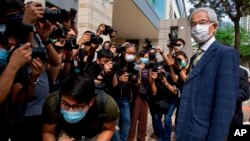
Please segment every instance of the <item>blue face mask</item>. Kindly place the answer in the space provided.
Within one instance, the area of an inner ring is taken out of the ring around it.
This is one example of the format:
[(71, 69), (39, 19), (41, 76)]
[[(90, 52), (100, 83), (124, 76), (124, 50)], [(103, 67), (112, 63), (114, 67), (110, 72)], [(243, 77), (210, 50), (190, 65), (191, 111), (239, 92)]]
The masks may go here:
[(86, 113), (87, 112), (82, 111), (70, 112), (66, 110), (62, 109), (61, 108), (61, 113), (66, 121), (69, 123), (73, 123), (71, 124), (79, 122), (81, 120), (85, 117)]
[(186, 66), (186, 62), (183, 60), (181, 60), (180, 64), (179, 64), (181, 68), (184, 68)]
[(4, 49), (0, 49), (0, 64), (5, 65), (7, 65), (7, 60), (9, 53), (9, 52)]
[(148, 58), (141, 57), (140, 59), (140, 63), (147, 64), (149, 60)]

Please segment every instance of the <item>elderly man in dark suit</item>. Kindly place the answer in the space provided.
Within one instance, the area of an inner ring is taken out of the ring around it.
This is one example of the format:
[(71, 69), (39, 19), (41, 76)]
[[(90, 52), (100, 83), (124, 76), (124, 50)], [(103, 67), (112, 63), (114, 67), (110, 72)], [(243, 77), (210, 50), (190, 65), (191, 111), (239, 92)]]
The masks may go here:
[(214, 35), (217, 29), (217, 16), (213, 9), (207, 8), (199, 8), (192, 13), (190, 17), (191, 34), (193, 38), (199, 45), (197, 53), (191, 58), (188, 70), (189, 73), (182, 90), (181, 96), (180, 107), (177, 119), (176, 141), (225, 141), (228, 133), (230, 124), (234, 115), (236, 102), (239, 89), (239, 57), (237, 52), (231, 47), (223, 45), (216, 41)]

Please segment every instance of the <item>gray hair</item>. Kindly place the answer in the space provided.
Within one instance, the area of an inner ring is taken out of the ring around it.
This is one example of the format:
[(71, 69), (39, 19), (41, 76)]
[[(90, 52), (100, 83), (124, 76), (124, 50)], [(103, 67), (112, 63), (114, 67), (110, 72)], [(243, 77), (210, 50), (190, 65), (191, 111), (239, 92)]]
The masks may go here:
[(189, 19), (189, 23), (191, 23), (192, 16), (196, 13), (201, 12), (199, 11), (203, 11), (206, 12), (210, 21), (213, 22), (218, 23), (217, 15), (215, 11), (212, 9), (208, 7), (202, 7), (204, 8), (199, 8), (194, 10), (191, 15)]

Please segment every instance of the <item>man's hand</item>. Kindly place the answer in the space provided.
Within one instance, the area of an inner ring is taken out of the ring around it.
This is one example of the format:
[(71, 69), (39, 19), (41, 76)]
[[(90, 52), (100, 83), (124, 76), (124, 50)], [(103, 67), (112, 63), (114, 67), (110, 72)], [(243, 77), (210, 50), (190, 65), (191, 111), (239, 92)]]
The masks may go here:
[(77, 42), (78, 45), (80, 46), (89, 41), (90, 41), (91, 37), (91, 34), (90, 33), (86, 33), (84, 34), (83, 34), (79, 40)]
[(52, 23), (47, 20), (46, 21), (42, 21), (38, 23), (37, 31), (42, 41), (47, 41), (49, 38), (50, 34), (54, 31), (56, 27), (55, 23)]
[(38, 76), (44, 72), (45, 71), (45, 67), (44, 62), (43, 62), (38, 58), (34, 58), (34, 60), (33, 58), (31, 62), (30, 62), (32, 70), (32, 75), (37, 76)]
[(23, 45), (15, 50), (11, 56), (8, 64), (15, 69), (18, 69), (23, 66), (28, 62), (30, 61), (32, 57), (31, 58), (32, 51), (31, 44), (29, 43), (27, 43)]
[(23, 23), (25, 24), (29, 24), (34, 25), (39, 19), (43, 18), (44, 10), (44, 9), (41, 4), (42, 3), (35, 2), (31, 2), (25, 6), (23, 18)]
[(154, 80), (157, 78), (157, 72), (152, 72), (151, 75), (151, 79)]
[(157, 52), (161, 54), (165, 53), (164, 52), (163, 49), (159, 46), (157, 46), (156, 49)]
[(128, 82), (129, 74), (126, 72), (120, 76), (118, 77), (120, 78), (118, 78), (120, 82), (126, 82), (124, 83)]
[(106, 74), (110, 73), (112, 71), (113, 65), (112, 61), (109, 62), (105, 64), (103, 69)]

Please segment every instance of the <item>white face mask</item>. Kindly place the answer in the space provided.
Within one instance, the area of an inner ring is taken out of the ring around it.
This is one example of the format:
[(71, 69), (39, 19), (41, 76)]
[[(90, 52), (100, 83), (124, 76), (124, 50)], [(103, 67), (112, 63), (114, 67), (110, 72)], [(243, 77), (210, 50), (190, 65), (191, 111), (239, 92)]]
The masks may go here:
[(176, 51), (182, 51), (184, 47), (184, 45), (180, 45), (182, 46), (175, 46)]
[(197, 24), (197, 25), (191, 28), (191, 35), (194, 40), (198, 43), (203, 43), (207, 41), (211, 36), (210, 34), (209, 36), (209, 27), (213, 24), (207, 25), (201, 25)]
[(131, 62), (135, 59), (134, 55), (127, 55), (126, 54), (125, 59), (127, 62)]

